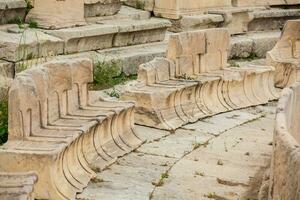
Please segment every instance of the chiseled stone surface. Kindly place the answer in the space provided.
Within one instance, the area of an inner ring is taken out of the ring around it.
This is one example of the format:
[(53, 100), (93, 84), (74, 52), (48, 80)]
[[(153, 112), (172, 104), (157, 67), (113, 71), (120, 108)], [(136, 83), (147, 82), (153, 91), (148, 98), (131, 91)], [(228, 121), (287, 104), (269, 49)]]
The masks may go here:
[(35, 198), (42, 199), (54, 199), (59, 200), (75, 198), (75, 194), (81, 191), (96, 174), (95, 173), (113, 162), (119, 157), (138, 147), (142, 142), (134, 130), (134, 104), (130, 102), (118, 102), (101, 98), (98, 92), (88, 92), (88, 86), (93, 80), (93, 69), (91, 60), (84, 58), (56, 60), (43, 64), (38, 67), (26, 70), (19, 74), (13, 81), (9, 94), (9, 141), (0, 147), (0, 171), (7, 172), (14, 172), (33, 171), (37, 172), (39, 179), (34, 189)]
[(56, 37), (49, 35), (37, 30), (28, 29), (20, 33), (11, 33), (0, 31), (0, 59), (4, 59), (10, 61), (17, 61), (30, 59), (44, 57), (48, 57), (63, 54), (64, 45), (62, 40)]
[(155, 0), (154, 13), (157, 16), (172, 19), (180, 19), (181, 15), (188, 14), (197, 14), (202, 13), (206, 11), (210, 8), (223, 7), (227, 7), (231, 6), (231, 1), (229, 0), (212, 0), (208, 1), (204, 0), (196, 0), (198, 1), (192, 0), (165, 0), (163, 1), (159, 0)]
[(86, 17), (105, 16), (114, 15), (118, 13), (120, 11), (121, 7), (121, 1), (119, 0), (84, 0), (84, 16)]
[(183, 125), (211, 115), (245, 107), (267, 103), (269, 101), (278, 98), (278, 94), (274, 87), (273, 79), (274, 75), (274, 68), (267, 66), (254, 66), (250, 65), (240, 68), (227, 66), (227, 62), (229, 42), (229, 34), (226, 29), (206, 29), (208, 30), (190, 32), (177, 34), (170, 36), (167, 52), (167, 59), (163, 58), (157, 58), (150, 62), (140, 65), (138, 73), (138, 80), (128, 84), (121, 96), (121, 99), (135, 101), (136, 103), (136, 113), (135, 118), (137, 124), (169, 130), (173, 130)]
[(296, 0), (233, 0), (232, 3), (235, 6), (259, 6), (266, 5), (264, 6), (279, 5), (289, 5), (298, 4), (300, 3)]
[(289, 86), (295, 82), (300, 80), (299, 78), (300, 56), (300, 20), (291, 20), (287, 22), (284, 28), (280, 39), (275, 46), (271, 51), (267, 53), (267, 63), (275, 67), (276, 71), (275, 76), (275, 83), (277, 87), (283, 88)]
[(35, 172), (19, 173), (4, 173), (0, 172), (0, 199), (5, 200), (34, 200), (34, 196), (33, 192), (35, 183), (37, 182), (38, 178)]
[(269, 192), (269, 200), (273, 200), (288, 199), (295, 200), (300, 198), (300, 151), (300, 127), (299, 120), (300, 106), (299, 102), (300, 92), (300, 87), (299, 83), (296, 83), (290, 87), (283, 90), (281, 99), (279, 101), (277, 111), (275, 128), (274, 137), (273, 153), (271, 169), (271, 182)]
[[(107, 169), (97, 174), (97, 178), (92, 180), (82, 193), (77, 195), (77, 200), (93, 200), (102, 199), (106, 200), (117, 199), (128, 200), (137, 199), (141, 200), (156, 199), (183, 199), (187, 200), (202, 199), (210, 199), (220, 197), (234, 200), (242, 197), (255, 199), (261, 183), (261, 174), (270, 162), (272, 147), (269, 143), (272, 141), (273, 121), (275, 106), (267, 105), (217, 115), (179, 129), (174, 132), (170, 132), (141, 126), (137, 126), (136, 130), (143, 139), (148, 141), (134, 152), (125, 156)], [(214, 132), (212, 125), (219, 127)], [(221, 127), (220, 123), (227, 125)]]
[(72, 27), (80, 25), (84, 25), (86, 23), (84, 17), (84, 0), (75, 0), (77, 1), (69, 0), (60, 1), (46, 0), (35, 0), (31, 2), (33, 7), (29, 12), (25, 19), (28, 21), (35, 21), (40, 28), (52, 29), (56, 29), (68, 27)]
[(23, 19), (25, 16), (26, 3), (25, 0), (0, 0), (0, 24), (5, 24), (13, 21), (14, 20), (19, 19), (17, 18)]
[(105, 49), (115, 47), (127, 46), (154, 42), (158, 42), (164, 40), (165, 36), (166, 29), (170, 26), (170, 22), (162, 19), (134, 20), (128, 20), (109, 20), (99, 21), (98, 24), (93, 24), (85, 26), (64, 29), (44, 31), (49, 34), (62, 39), (65, 43), (65, 47), (64, 51), (66, 54), (71, 53), (94, 50)]

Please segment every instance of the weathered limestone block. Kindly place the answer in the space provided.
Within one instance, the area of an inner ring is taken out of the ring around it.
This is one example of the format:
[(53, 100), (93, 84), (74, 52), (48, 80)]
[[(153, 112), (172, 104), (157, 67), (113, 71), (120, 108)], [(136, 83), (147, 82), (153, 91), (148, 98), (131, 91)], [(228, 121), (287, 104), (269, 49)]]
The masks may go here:
[(292, 84), (295, 82), (300, 80), (300, 70), (299, 72), (300, 66), (300, 20), (291, 20), (286, 23), (281, 38), (277, 43), (275, 47), (267, 54), (267, 61), (268, 65), (274, 66), (276, 70), (275, 79), (275, 83), (278, 88), (283, 88)]
[(84, 17), (84, 0), (66, 0), (62, 1), (54, 0), (35, 0), (31, 2), (33, 3), (33, 7), (30, 11), (26, 17), (26, 21), (33, 21), (37, 22), (38, 26), (42, 28), (51, 29), (58, 29), (68, 27), (72, 27), (86, 24)]
[(95, 174), (94, 170), (101, 170), (121, 156), (139, 146), (141, 142), (133, 130), (134, 116), (134, 107), (132, 103), (108, 101), (99, 98), (97, 92), (89, 93), (88, 84), (93, 81), (92, 68), (92, 63), (89, 59), (53, 60), (35, 68), (29, 69), (19, 74), (14, 81), (10, 90), (9, 97), (9, 141), (0, 148), (0, 170), (6, 172), (36, 171), (39, 176), (39, 180), (34, 190), (35, 198), (40, 199), (75, 199), (76, 193), (81, 192)]
[(253, 15), (252, 13), (253, 9), (249, 8), (224, 8), (220, 9), (212, 9), (208, 11), (208, 13), (213, 14), (218, 14), (223, 16), (224, 20), (222, 27), (227, 28), (228, 28), (230, 34), (237, 34), (244, 33), (248, 31), (248, 26), (249, 22), (253, 20)]
[(34, 186), (36, 183), (38, 179), (36, 173), (32, 172), (29, 172), (25, 173), (0, 173), (0, 199), (5, 200), (34, 200), (34, 193), (33, 195)]
[(299, 1), (295, 0), (232, 0), (232, 5), (235, 6), (241, 7), (242, 6), (263, 6), (280, 5), (290, 5), (299, 4)]
[(25, 15), (25, 12), (26, 4), (25, 0), (8, 0), (10, 1), (4, 0), (0, 0), (0, 24), (5, 24), (9, 22), (14, 22), (15, 20), (22, 19), (20, 20), (24, 19)]
[(168, 29), (168, 30), (172, 32), (179, 32), (196, 30), (212, 28), (221, 27), (224, 21), (224, 19), (222, 15), (218, 14), (200, 14), (196, 15), (182, 15), (181, 19), (171, 20), (173, 26)]
[(85, 26), (64, 29), (56, 30), (49, 30), (45, 32), (61, 39), (65, 42), (65, 48), (64, 50), (65, 54), (80, 52), (85, 51), (106, 49), (108, 48), (125, 46), (148, 43), (153, 42), (158, 42), (164, 40), (166, 30), (170, 26), (170, 22), (166, 20), (160, 19), (151, 19), (147, 20), (107, 20), (98, 22), (98, 24), (93, 24)]
[[(113, 45), (115, 47), (127, 46), (132, 45), (143, 44), (147, 43), (163, 41), (165, 39), (165, 35), (167, 28), (171, 26), (171, 23), (167, 20), (160, 19), (156, 19), (152, 18), (154, 19), (143, 20), (127, 21), (120, 21), (115, 23), (118, 27), (118, 32), (115, 36), (114, 38)], [(105, 22), (110, 24), (114, 24), (114, 22)]]
[(157, 16), (172, 19), (180, 19), (181, 15), (196, 14), (200, 14), (206, 11), (210, 8), (227, 7), (231, 6), (231, 1), (229, 0), (209, 0), (211, 1), (203, 0), (165, 0), (163, 1), (159, 0), (155, 0), (154, 14)]
[(63, 40), (65, 44), (64, 53), (67, 54), (85, 51), (103, 49), (112, 47), (113, 37), (118, 31), (118, 27), (111, 25), (103, 25), (93, 24), (91, 25), (78, 27), (62, 29), (58, 30), (53, 30), (45, 31), (49, 34), (59, 38)]
[(12, 34), (13, 33), (4, 32), (0, 31), (0, 59), (11, 61), (17, 61), (45, 57), (50, 57), (56, 55), (63, 54), (63, 50), (64, 46), (63, 41), (60, 39), (36, 30), (25, 30), (25, 32)]
[(248, 66), (241, 68), (227, 68), (227, 54), (229, 43), (229, 33), (224, 29), (209, 29), (202, 31), (187, 32), (171, 36), (167, 53), (167, 59), (158, 58), (139, 67), (137, 82), (128, 84), (126, 89), (121, 98), (125, 100), (131, 100), (136, 102), (136, 123), (162, 129), (173, 130), (181, 126), (190, 122), (194, 122), (201, 118), (232, 110), (265, 103), (278, 97), (277, 91), (275, 90), (273, 81), (274, 73), (274, 68), (267, 66)]
[(287, 20), (298, 19), (299, 19), (300, 15), (300, 9), (298, 8), (283, 9), (281, 8), (273, 8), (269, 9), (255, 9), (253, 12), (253, 19), (248, 25), (248, 30), (251, 31), (258, 31), (277, 30), (282, 30)]
[(281, 99), (278, 104), (277, 114), (276, 119), (276, 125), (274, 135), (273, 150), (273, 154), (271, 166), (271, 183), (269, 196), (269, 200), (279, 200), (284, 199), (295, 200), (300, 198), (300, 128), (299, 120), (300, 116), (300, 106), (299, 102), (300, 92), (300, 87), (299, 82), (290, 87), (283, 90)]
[(124, 3), (124, 4), (138, 9), (142, 9), (148, 11), (152, 11), (154, 10), (155, 0), (125, 0)]
[(121, 1), (119, 0), (84, 0), (84, 13), (85, 17), (105, 16), (113, 15), (119, 12), (121, 8)]

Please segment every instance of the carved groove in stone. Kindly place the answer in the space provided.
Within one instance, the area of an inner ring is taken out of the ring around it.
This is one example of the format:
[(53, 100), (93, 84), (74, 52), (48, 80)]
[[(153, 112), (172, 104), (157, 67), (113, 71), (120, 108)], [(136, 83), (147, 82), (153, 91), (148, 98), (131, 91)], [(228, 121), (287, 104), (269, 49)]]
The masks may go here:
[(267, 54), (267, 63), (275, 67), (276, 71), (275, 77), (275, 81), (276, 87), (283, 88), (291, 85), (295, 82), (300, 80), (299, 70), (300, 66), (300, 20), (288, 20), (285, 26), (281, 37), (274, 48), (269, 52)]
[(70, 60), (53, 61), (23, 72), (14, 80), (9, 97), (9, 141), (0, 150), (0, 163), (7, 163), (0, 166), (0, 170), (11, 172), (29, 170), (33, 170), (38, 173), (39, 179), (34, 191), (37, 199), (74, 199), (76, 194), (81, 191), (95, 175), (95, 171), (101, 170), (119, 157), (129, 152), (140, 145), (141, 141), (134, 132), (134, 103), (101, 100), (96, 92), (88, 92), (88, 83), (93, 82), (92, 63), (89, 59), (74, 59)]
[(265, 103), (279, 97), (273, 85), (274, 68), (267, 66), (248, 66), (240, 68), (227, 67), (227, 54), (229, 42), (229, 35), (226, 29), (209, 29), (211, 30), (198, 31), (183, 33), (171, 36), (167, 56), (169, 58), (157, 58), (150, 62), (144, 64), (139, 67), (138, 76), (138, 81), (134, 84), (129, 84), (121, 99), (136, 101), (136, 123), (149, 126), (163, 129), (172, 130), (190, 122), (194, 122), (199, 119), (219, 113)]

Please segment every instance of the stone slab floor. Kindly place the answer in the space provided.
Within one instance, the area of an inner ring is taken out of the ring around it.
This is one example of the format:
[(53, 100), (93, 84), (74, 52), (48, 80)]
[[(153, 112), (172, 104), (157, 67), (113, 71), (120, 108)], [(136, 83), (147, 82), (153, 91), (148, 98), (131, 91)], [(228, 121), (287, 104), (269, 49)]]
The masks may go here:
[(140, 148), (124, 157), (97, 176), (82, 193), (77, 196), (78, 200), (170, 200), (256, 200), (264, 171), (269, 166), (272, 148), (272, 140), (276, 103), (273, 102), (269, 104), (221, 114), (184, 126), (173, 133), (141, 126), (137, 126), (137, 130), (141, 137), (147, 140)]

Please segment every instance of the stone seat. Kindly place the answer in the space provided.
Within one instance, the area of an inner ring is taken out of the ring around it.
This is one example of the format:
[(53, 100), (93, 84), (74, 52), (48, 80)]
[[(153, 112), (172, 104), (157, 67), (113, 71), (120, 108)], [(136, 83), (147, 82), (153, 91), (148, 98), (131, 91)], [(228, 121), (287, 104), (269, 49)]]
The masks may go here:
[(274, 68), (269, 66), (249, 66), (241, 68), (227, 67), (227, 52), (229, 41), (229, 32), (225, 29), (210, 29), (212, 30), (197, 31), (182, 33), (171, 36), (167, 55), (168, 58), (157, 58), (150, 62), (140, 66), (138, 73), (138, 81), (134, 83), (129, 83), (121, 97), (124, 100), (131, 100), (136, 102), (136, 123), (144, 125), (163, 129), (172, 130), (190, 122), (194, 122), (199, 119), (219, 113), (265, 103), (278, 97), (278, 95), (274, 87), (273, 82)]
[(0, 173), (0, 199), (5, 200), (34, 200), (34, 197), (33, 192), (34, 186), (37, 181), (37, 175), (33, 172), (27, 172), (25, 173)]
[(269, 199), (279, 200), (280, 199), (299, 199), (300, 195), (300, 148), (299, 150), (300, 142), (300, 125), (299, 121), (300, 117), (300, 106), (299, 102), (300, 92), (300, 84), (297, 82), (283, 90), (281, 97), (278, 103), (275, 124), (272, 159), (270, 173), (270, 178)]
[(300, 20), (289, 20), (286, 24), (283, 30), (282, 36), (273, 49), (267, 53), (267, 63), (275, 67), (276, 71), (275, 77), (275, 81), (276, 87), (283, 88), (291, 85), (295, 82), (300, 80), (298, 73), (300, 65)]
[(100, 99), (96, 91), (89, 95), (88, 84), (93, 81), (92, 62), (88, 59), (60, 60), (55, 60), (35, 68), (29, 69), (19, 74), (13, 82), (9, 95), (9, 140), (0, 150), (0, 171), (14, 172), (34, 170), (38, 173), (39, 179), (34, 192), (38, 199), (74, 199), (76, 194), (82, 190), (95, 175), (94, 170), (101, 170), (119, 157), (127, 153), (140, 145), (141, 141), (135, 133), (133, 128), (134, 118), (134, 104), (129, 102), (116, 102)]

